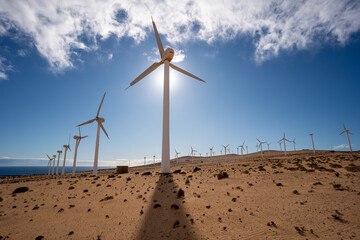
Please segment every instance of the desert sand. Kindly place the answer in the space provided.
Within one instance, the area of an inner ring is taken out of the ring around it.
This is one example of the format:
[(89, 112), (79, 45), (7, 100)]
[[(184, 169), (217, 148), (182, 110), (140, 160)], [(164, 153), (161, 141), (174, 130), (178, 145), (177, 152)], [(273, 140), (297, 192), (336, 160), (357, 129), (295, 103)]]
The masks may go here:
[[(76, 178), (71, 178), (69, 174), (64, 177), (37, 176), (9, 177), (0, 179), (0, 239), (360, 239), (360, 153), (321, 151), (314, 153), (304, 150), (289, 152), (286, 157), (281, 151), (265, 151), (264, 159), (260, 157), (260, 153), (246, 155), (243, 159), (238, 155), (218, 156), (211, 161), (209, 157), (196, 157), (193, 164), (190, 157), (181, 157), (178, 164), (172, 159), (171, 175), (159, 175), (160, 164), (131, 168), (128, 174), (116, 174), (114, 169), (100, 170), (98, 178), (92, 177), (90, 172), (78, 173)], [(24, 192), (12, 193), (22, 186)]]

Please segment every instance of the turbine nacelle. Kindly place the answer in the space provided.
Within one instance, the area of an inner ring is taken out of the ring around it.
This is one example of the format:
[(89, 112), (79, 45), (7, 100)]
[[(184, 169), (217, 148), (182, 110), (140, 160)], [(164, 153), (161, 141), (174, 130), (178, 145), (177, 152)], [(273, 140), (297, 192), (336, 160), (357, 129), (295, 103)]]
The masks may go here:
[(174, 50), (171, 48), (167, 48), (164, 52), (161, 62), (163, 63), (165, 60), (168, 60), (169, 62), (173, 59), (174, 55)]
[(102, 123), (105, 122), (105, 119), (101, 117), (97, 117), (96, 120)]

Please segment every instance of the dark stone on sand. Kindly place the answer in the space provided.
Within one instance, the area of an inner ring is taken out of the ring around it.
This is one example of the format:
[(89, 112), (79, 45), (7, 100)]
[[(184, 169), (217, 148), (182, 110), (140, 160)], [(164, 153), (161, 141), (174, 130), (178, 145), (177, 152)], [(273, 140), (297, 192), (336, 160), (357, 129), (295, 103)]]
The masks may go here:
[(106, 196), (106, 197), (100, 200), (100, 202), (101, 202), (113, 199), (115, 197), (111, 196)]
[(19, 193), (23, 193), (29, 191), (29, 188), (27, 187), (20, 187), (16, 189), (13, 191), (13, 194)]
[(74, 189), (74, 186), (71, 186), (67, 189), (70, 190)]
[(171, 207), (172, 208), (177, 210), (178, 208), (179, 210), (179, 206), (176, 204), (172, 204)]
[(184, 192), (181, 188), (178, 190), (177, 197), (180, 198), (184, 196)]
[[(40, 240), (44, 239), (44, 236), (40, 235), (36, 237), (35, 240)], [(1, 239), (1, 238), (0, 237), (0, 239)]]
[(72, 232), (71, 230), (68, 234), (69, 236), (74, 234), (73, 230)]
[(144, 176), (148, 176), (153, 174), (150, 172), (145, 172), (140, 175)]
[(193, 171), (194, 172), (200, 171), (202, 169), (198, 167), (195, 167)]
[(217, 175), (218, 180), (225, 179), (223, 178), (227, 178), (230, 176), (226, 173), (228, 172), (222, 171), (218, 174)]
[(152, 207), (154, 208), (158, 208), (162, 206), (160, 204), (156, 204)]
[(179, 226), (180, 224), (180, 223), (177, 219), (173, 225), (173, 228), (175, 228)]

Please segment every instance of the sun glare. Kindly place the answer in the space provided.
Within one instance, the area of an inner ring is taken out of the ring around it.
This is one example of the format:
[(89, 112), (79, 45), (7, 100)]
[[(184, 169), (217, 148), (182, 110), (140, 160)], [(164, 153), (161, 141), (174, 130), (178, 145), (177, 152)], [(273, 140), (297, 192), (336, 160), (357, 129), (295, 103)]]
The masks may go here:
[[(158, 90), (162, 92), (163, 91), (164, 75), (164, 71), (163, 66), (160, 66), (156, 71), (152, 73), (152, 80), (154, 83), (154, 87)], [(172, 92), (176, 91), (179, 87), (179, 77), (177, 72), (170, 68), (169, 71), (170, 71), (169, 75), (170, 83), (170, 92)]]

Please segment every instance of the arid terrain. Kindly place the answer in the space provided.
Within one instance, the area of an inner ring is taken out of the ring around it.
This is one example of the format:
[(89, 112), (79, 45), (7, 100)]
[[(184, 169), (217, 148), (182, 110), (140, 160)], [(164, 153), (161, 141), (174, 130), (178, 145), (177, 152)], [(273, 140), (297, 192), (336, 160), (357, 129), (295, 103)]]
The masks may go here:
[(90, 172), (78, 173), (77, 178), (44, 175), (20, 177), (9, 177), (0, 179), (0, 239), (360, 239), (360, 152), (346, 152), (321, 151), (315, 152), (302, 150), (285, 154), (275, 151), (265, 151), (263, 159), (258, 152), (243, 156), (236, 155), (216, 156), (212, 160), (208, 157), (195, 157), (193, 164), (191, 157), (182, 157), (172, 161), (171, 169), (173, 173), (169, 175), (159, 175), (160, 164), (131, 168), (128, 174), (115, 174), (115, 170), (101, 170), (98, 177), (92, 177)]

